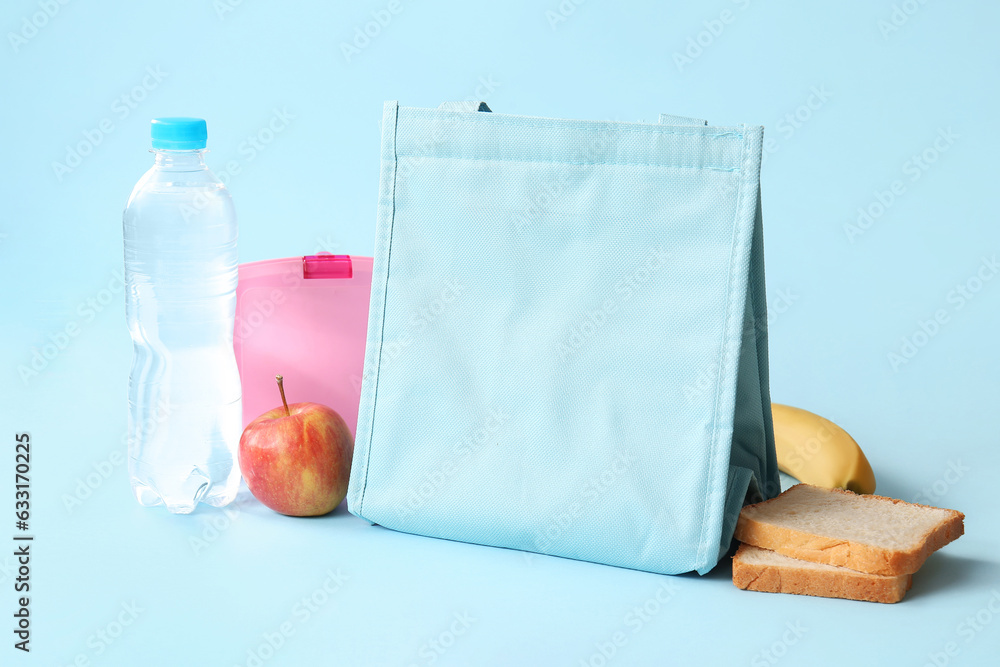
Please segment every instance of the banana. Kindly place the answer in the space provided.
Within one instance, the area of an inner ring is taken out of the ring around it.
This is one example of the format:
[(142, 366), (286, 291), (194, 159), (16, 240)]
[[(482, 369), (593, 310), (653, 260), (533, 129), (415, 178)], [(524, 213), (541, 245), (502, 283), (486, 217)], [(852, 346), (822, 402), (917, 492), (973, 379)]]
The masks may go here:
[(801, 482), (829, 488), (841, 488), (864, 494), (874, 493), (876, 484), (873, 470), (858, 444), (849, 434), (836, 424), (818, 415), (798, 408), (772, 403), (772, 411), (778, 468)]

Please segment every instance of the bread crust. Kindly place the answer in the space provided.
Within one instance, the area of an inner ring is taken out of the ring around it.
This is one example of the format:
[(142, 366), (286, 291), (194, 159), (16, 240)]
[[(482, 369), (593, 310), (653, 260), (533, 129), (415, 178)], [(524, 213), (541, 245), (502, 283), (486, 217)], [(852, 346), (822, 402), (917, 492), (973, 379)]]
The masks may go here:
[(912, 584), (912, 575), (889, 576), (875, 575), (847, 570), (828, 572), (800, 569), (773, 564), (751, 563), (743, 559), (748, 546), (743, 543), (733, 558), (733, 584), (742, 589), (765, 592), (786, 593), (884, 603), (894, 603), (902, 600)]
[[(913, 549), (906, 551), (888, 549), (880, 546), (821, 536), (761, 522), (751, 517), (753, 508), (775, 501), (797, 487), (792, 487), (774, 499), (745, 507), (736, 523), (735, 536), (739, 541), (774, 551), (797, 559), (849, 568), (863, 573), (896, 576), (915, 573), (919, 569), (930, 554), (964, 534), (964, 514), (948, 509), (949, 517), (938, 524)], [(881, 496), (868, 495), (861, 498), (925, 508), (930, 507)], [(839, 489), (823, 489), (832, 493), (848, 496), (858, 496), (852, 492)]]

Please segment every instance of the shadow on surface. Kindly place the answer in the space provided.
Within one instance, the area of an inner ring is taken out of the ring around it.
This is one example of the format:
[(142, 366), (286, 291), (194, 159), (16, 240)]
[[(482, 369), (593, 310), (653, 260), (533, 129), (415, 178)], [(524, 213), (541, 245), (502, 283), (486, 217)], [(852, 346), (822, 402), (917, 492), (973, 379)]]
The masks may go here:
[(907, 595), (907, 599), (934, 594), (945, 589), (957, 590), (982, 591), (987, 589), (989, 584), (994, 583), (1000, 578), (1000, 562), (951, 555), (938, 552), (931, 555), (918, 572), (914, 575), (912, 588)]

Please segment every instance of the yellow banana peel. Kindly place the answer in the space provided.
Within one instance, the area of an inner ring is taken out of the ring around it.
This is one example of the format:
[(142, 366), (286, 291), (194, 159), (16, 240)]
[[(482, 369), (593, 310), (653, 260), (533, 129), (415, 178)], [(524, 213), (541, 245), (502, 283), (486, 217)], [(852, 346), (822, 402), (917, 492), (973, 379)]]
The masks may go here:
[(831, 421), (805, 410), (772, 402), (772, 411), (778, 468), (801, 482), (829, 488), (841, 488), (863, 494), (874, 493), (876, 485), (874, 473), (867, 459), (856, 441), (842, 428)]

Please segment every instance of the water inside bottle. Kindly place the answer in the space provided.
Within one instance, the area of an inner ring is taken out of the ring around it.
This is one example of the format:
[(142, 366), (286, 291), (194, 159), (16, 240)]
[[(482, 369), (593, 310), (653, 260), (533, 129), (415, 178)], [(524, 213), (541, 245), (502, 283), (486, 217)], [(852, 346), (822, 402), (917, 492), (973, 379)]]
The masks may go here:
[(200, 503), (223, 507), (235, 498), (240, 481), (236, 452), (242, 426), (240, 381), (232, 344), (238, 262), (235, 214), (229, 194), (197, 156), (170, 156), (173, 163), (154, 166), (136, 186), (125, 212), (126, 313), (134, 351), (128, 391), (129, 417), (129, 468), (136, 500), (147, 506), (163, 504), (174, 513), (189, 513)]

